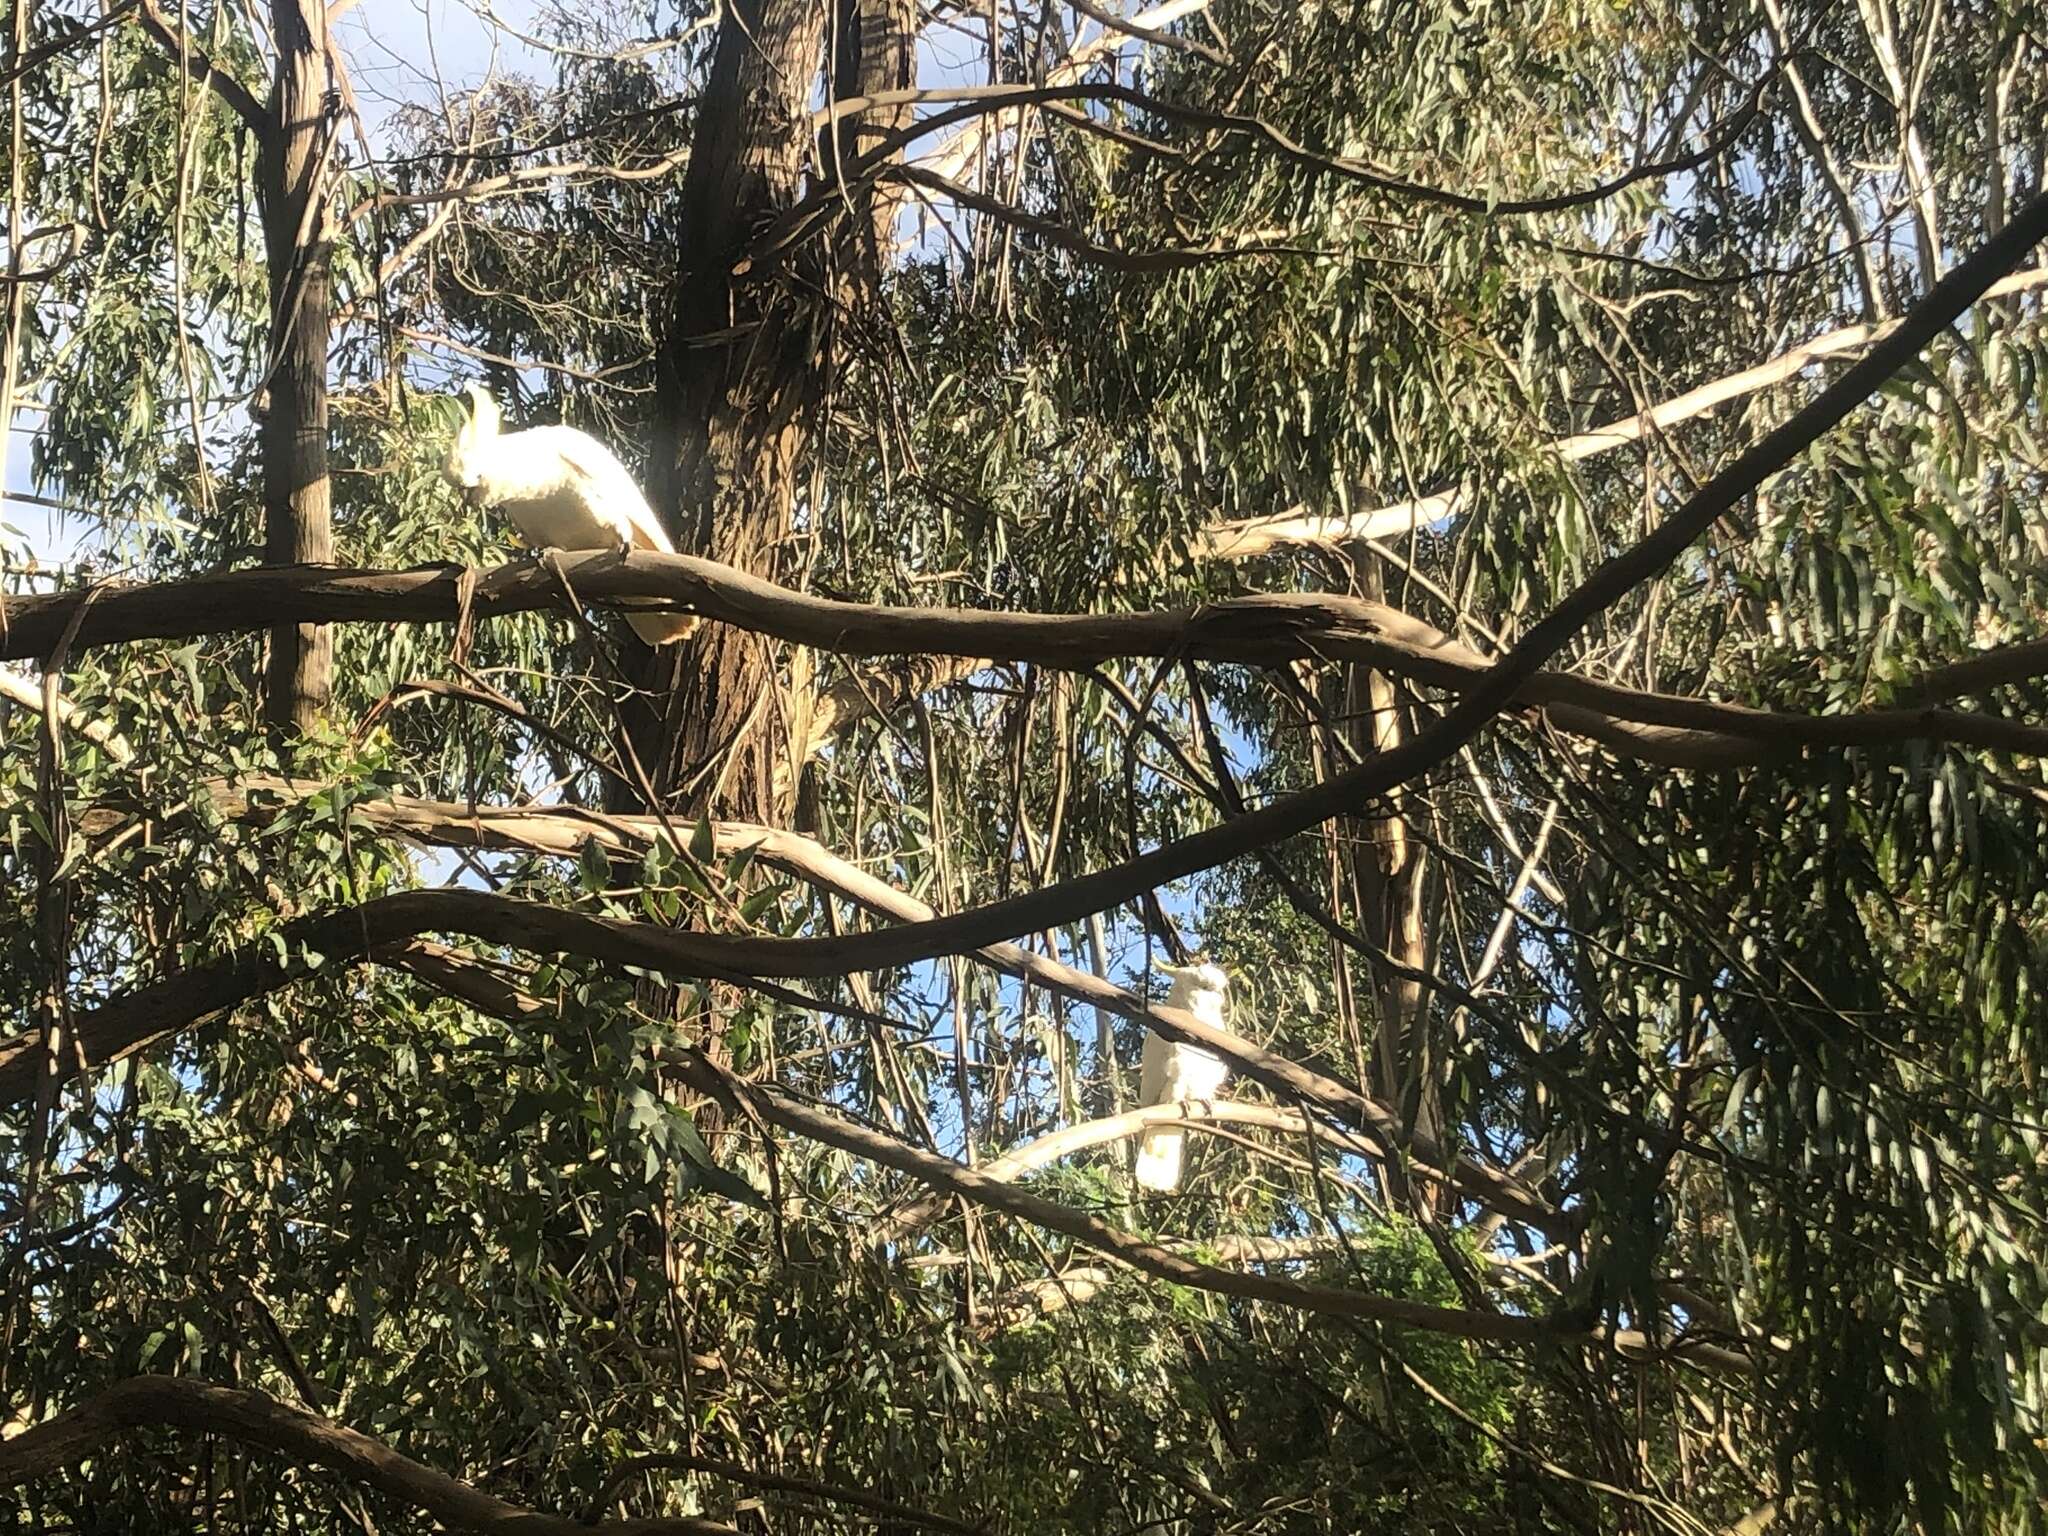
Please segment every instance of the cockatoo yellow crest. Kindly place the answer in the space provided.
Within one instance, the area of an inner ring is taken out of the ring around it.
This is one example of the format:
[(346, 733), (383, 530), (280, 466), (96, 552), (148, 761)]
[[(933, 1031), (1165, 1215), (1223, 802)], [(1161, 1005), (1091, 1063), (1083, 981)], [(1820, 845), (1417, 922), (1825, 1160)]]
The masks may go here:
[[(1220, 1057), (1192, 1045), (1169, 1042), (1156, 1033), (1147, 1033), (1141, 1060), (1141, 1101), (1144, 1106), (1214, 1097), (1229, 1076), (1229, 1067)], [(1185, 968), (1159, 967), (1172, 981), (1164, 1006), (1185, 1010), (1213, 1029), (1226, 1030), (1225, 1006), (1229, 978), (1219, 966), (1205, 963)], [(1146, 1129), (1139, 1139), (1133, 1176), (1140, 1187), (1159, 1192), (1173, 1191), (1180, 1184), (1186, 1132), (1178, 1127), (1163, 1126)]]
[[(445, 455), (443, 473), (470, 505), (501, 510), (528, 545), (540, 549), (582, 550), (635, 548), (673, 555), (674, 547), (629, 471), (604, 444), (578, 429), (556, 425), (504, 434), (498, 407), (483, 385), (470, 383), (472, 411)], [(626, 622), (651, 647), (674, 643), (693, 633), (700, 621), (696, 616), (661, 613), (631, 613)]]

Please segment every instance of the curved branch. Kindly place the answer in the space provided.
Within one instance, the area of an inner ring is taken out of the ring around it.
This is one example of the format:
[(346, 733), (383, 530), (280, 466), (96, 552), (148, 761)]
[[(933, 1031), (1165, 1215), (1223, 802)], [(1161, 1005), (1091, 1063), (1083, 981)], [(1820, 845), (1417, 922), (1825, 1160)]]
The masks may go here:
[[(1440, 764), (1485, 727), (1587, 621), (1664, 568), (1710, 525), (1784, 462), (1831, 428), (2048, 233), (2048, 194), (2019, 209), (2007, 227), (1944, 278), (1899, 327), (1850, 371), (1713, 479), (1643, 540), (1607, 561), (1548, 614), (1447, 714), (1403, 743), (1317, 785), (1113, 867), (957, 914), (866, 934), (805, 939), (740, 938), (677, 932), (543, 908), (464, 890), (400, 894), (286, 927), (290, 941), (357, 958), (372, 946), (442, 927), (509, 944), (574, 952), (677, 974), (815, 976), (886, 967), (990, 946), (1016, 934), (1062, 926), (1343, 815)], [(110, 1038), (126, 1049), (286, 983), (294, 969), (267, 948), (260, 956), (249, 951), (153, 985), (78, 1020), (80, 1047), (104, 1050)], [(1162, 1035), (1225, 1054), (1257, 1080), (1301, 1094), (1351, 1124), (1374, 1129), (1382, 1109), (1341, 1085), (1173, 1010), (1160, 1009), (1153, 1024)], [(20, 1078), (22, 1046), (0, 1053), (0, 1079)]]
[[(931, 929), (933, 918), (872, 932), (796, 940), (705, 934), (595, 916), (466, 889), (405, 892), (283, 924), (258, 943), (144, 986), (74, 1016), (70, 1047), (60, 1069), (66, 1075), (101, 1066), (333, 966), (386, 954), (415, 962), (420, 950), (407, 942), (435, 930), (542, 953), (563, 953), (675, 975), (740, 982), (770, 976), (831, 976), (901, 963), (869, 956)], [(1307, 1101), (1366, 1138), (1381, 1155), (1411, 1154), (1423, 1173), (1446, 1170), (1454, 1188), (1512, 1218), (1553, 1234), (1575, 1231), (1573, 1218), (1548, 1206), (1505, 1175), (1466, 1158), (1449, 1159), (1435, 1143), (1406, 1135), (1399, 1116), (1352, 1086), (1202, 1023), (1181, 1010), (1147, 1006), (1125, 989), (1005, 943), (978, 949), (989, 962), (1087, 1002), (1138, 1018), (1168, 1039), (1194, 1043), (1230, 1059), (1239, 1073), (1281, 1094)], [(0, 1040), (0, 1103), (21, 1101), (34, 1091), (40, 1062), (37, 1033)], [(856, 899), (880, 910), (931, 912), (865, 873), (843, 865), (834, 876)], [(728, 837), (757, 837), (756, 846), (808, 841), (769, 829), (726, 827)], [(808, 853), (785, 845), (784, 853), (815, 867), (841, 863), (820, 849)]]
[[(1575, 1218), (1550, 1206), (1527, 1185), (1406, 1131), (1400, 1115), (1353, 1086), (1267, 1053), (1237, 1035), (1221, 1035), (1225, 1051), (1242, 1072), (1278, 1092), (1306, 1096), (1369, 1142), (1376, 1156), (1404, 1155), (1422, 1179), (1443, 1179), (1476, 1203), (1556, 1237), (1577, 1231)], [(401, 797), (356, 802), (349, 810), (379, 830), (444, 847), (524, 850), (574, 858), (592, 841), (609, 850), (638, 852), (671, 836), (658, 817), (601, 814), (577, 808), (476, 806)], [(745, 823), (711, 823), (716, 855), (725, 858), (743, 852), (877, 914), (907, 923), (929, 922), (936, 910), (797, 832)], [(975, 956), (992, 967), (1075, 1001), (1120, 1015), (1174, 1039), (1177, 1015), (1105, 979), (1016, 945), (1004, 943), (979, 948)], [(392, 961), (498, 1017), (524, 1017), (501, 978), (436, 946), (414, 942), (391, 949)], [(214, 791), (214, 806), (228, 819), (261, 816), (250, 792), (268, 790), (298, 797), (320, 786), (279, 780), (262, 780)], [(80, 825), (91, 831), (103, 811), (84, 813)], [(1259, 1106), (1237, 1106), (1260, 1115), (1288, 1113)], [(6, 1047), (0, 1045), (0, 1084), (5, 1082)]]
[[(935, 1189), (997, 1209), (1070, 1237), (1154, 1278), (1216, 1294), (1271, 1302), (1316, 1314), (1392, 1324), (1471, 1340), (1530, 1345), (1548, 1342), (1605, 1343), (1625, 1353), (1644, 1354), (1653, 1348), (1647, 1336), (1635, 1331), (1574, 1331), (1540, 1318), (1438, 1307), (1401, 1298), (1213, 1266), (1126, 1233), (1092, 1216), (988, 1177), (984, 1172), (933, 1154), (771, 1089), (739, 1083), (693, 1053), (680, 1064), (683, 1077), (743, 1111), (811, 1139), (905, 1173)], [(1681, 1340), (1665, 1350), (1672, 1356), (1722, 1373), (1748, 1374), (1753, 1363), (1741, 1352), (1696, 1340)]]
[[(1064, 1127), (1033, 1140), (977, 1167), (982, 1178), (1012, 1183), (1073, 1153), (1142, 1134), (1149, 1126), (1181, 1122), (1200, 1130), (1204, 1121), (1253, 1125), (1303, 1134), (1330, 1134), (1298, 1112), (1271, 1105), (1225, 1100), (1189, 1100), (1141, 1107)], [(923, 1200), (877, 1224), (870, 1241), (878, 1245), (897, 1241), (936, 1219), (946, 1205), (943, 1199)], [(1343, 1138), (1332, 1137), (1344, 1152), (1356, 1152), (1356, 1148)]]
[[(1327, 154), (1306, 147), (1267, 121), (1245, 114), (1215, 111), (1157, 96), (1117, 82), (1054, 80), (1042, 85), (1020, 84), (921, 88), (882, 92), (837, 102), (812, 116), (820, 123), (884, 107), (951, 101), (962, 105), (897, 129), (884, 140), (892, 151), (923, 135), (957, 122), (1056, 102), (1087, 101), (1114, 103), (1198, 128), (1258, 140), (1285, 162), (1310, 174), (1335, 176), (1386, 194), (1467, 213), (1508, 216), (1560, 212), (1603, 202), (1638, 183), (1693, 171), (1724, 153), (1754, 120), (1766, 76), (1746, 102), (1700, 149), (1665, 161), (1645, 163), (1585, 188), (1518, 199), (1495, 199), (1408, 180), (1355, 157)], [(917, 168), (943, 180), (962, 168), (945, 149)]]
[[(1118, 614), (1046, 614), (854, 604), (801, 593), (702, 558), (635, 551), (567, 553), (558, 562), (579, 596), (609, 605), (638, 608), (663, 599), (733, 626), (839, 654), (924, 658), (906, 674), (912, 687), (955, 671), (931, 658), (1030, 662), (1082, 671), (1118, 657), (1187, 658), (1267, 667), (1302, 659), (1352, 662), (1458, 694), (1484, 687), (1496, 663), (1396, 608), (1334, 593), (1262, 594), (1174, 610)], [(2048, 756), (2048, 731), (1991, 715), (1932, 707), (1942, 697), (2048, 672), (2048, 644), (2030, 641), (1937, 669), (1905, 689), (1916, 707), (1817, 716), (1645, 691), (1564, 672), (1537, 670), (1515, 689), (1512, 702), (1551, 710), (1553, 723), (1641, 758), (1682, 767), (1723, 769), (1810, 747), (1886, 749), (1908, 742), (1946, 742)], [(449, 567), (359, 571), (304, 566), (262, 568), (147, 586), (101, 588), (76, 637), (83, 646), (266, 628), (281, 622), (456, 621), (462, 613), (461, 572)], [(530, 560), (481, 572), (473, 596), (473, 612), (490, 616), (549, 608), (561, 603), (561, 582)], [(84, 597), (82, 591), (12, 598), (0, 659), (40, 655), (61, 634)]]
[(218, 66), (196, 41), (165, 14), (156, 0), (140, 0), (139, 22), (198, 85), (214, 89), (261, 145), (272, 143), (277, 127), (251, 90), (237, 78)]
[[(58, 705), (59, 718), (65, 729), (77, 732), (101, 747), (114, 762), (124, 764), (132, 761), (134, 754), (131, 745), (107, 720), (86, 715), (71, 699), (61, 698)], [(44, 700), (40, 689), (11, 672), (0, 670), (0, 698), (21, 708), (41, 713), (44, 708)]]
[(1035, 236), (1082, 260), (1111, 270), (1136, 273), (1168, 272), (1252, 257), (1275, 256), (1307, 259), (1335, 255), (1331, 250), (1257, 240), (1231, 243), (1221, 236), (1201, 245), (1131, 249), (1101, 245), (1060, 221), (1042, 216), (914, 164), (894, 164), (877, 169), (879, 179), (897, 181), (933, 192), (958, 205)]
[(49, 1477), (91, 1455), (132, 1429), (166, 1427), (220, 1435), (325, 1468), (423, 1511), (451, 1528), (512, 1536), (737, 1536), (734, 1526), (692, 1517), (586, 1523), (508, 1503), (403, 1455), (379, 1441), (256, 1390), (218, 1386), (182, 1378), (146, 1374), (119, 1382), (89, 1401), (0, 1444), (0, 1488)]

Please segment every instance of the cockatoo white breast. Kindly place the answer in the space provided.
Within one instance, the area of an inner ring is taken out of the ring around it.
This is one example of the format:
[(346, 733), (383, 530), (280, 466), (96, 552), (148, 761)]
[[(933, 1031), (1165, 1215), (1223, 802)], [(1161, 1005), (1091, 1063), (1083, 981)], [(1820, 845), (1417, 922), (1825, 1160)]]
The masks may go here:
[[(1223, 1059), (1200, 1047), (1168, 1041), (1156, 1033), (1147, 1033), (1141, 1064), (1141, 1100), (1147, 1106), (1214, 1097), (1228, 1079), (1229, 1067)], [(1204, 1024), (1221, 1031), (1228, 1028), (1225, 1017), (1228, 978), (1221, 968), (1210, 963), (1183, 969), (1162, 968), (1173, 978), (1165, 1006), (1188, 1011)], [(1174, 1127), (1153, 1127), (1140, 1137), (1134, 1174), (1141, 1187), (1164, 1191), (1178, 1188), (1186, 1133)]]
[[(630, 472), (606, 446), (588, 434), (568, 426), (548, 426), (502, 434), (496, 404), (480, 386), (470, 385), (474, 409), (445, 456), (443, 474), (471, 504), (501, 510), (525, 542), (536, 548), (571, 550), (637, 548), (672, 555), (674, 547)], [(650, 646), (684, 639), (700, 622), (690, 615), (638, 613), (628, 615), (628, 622)]]

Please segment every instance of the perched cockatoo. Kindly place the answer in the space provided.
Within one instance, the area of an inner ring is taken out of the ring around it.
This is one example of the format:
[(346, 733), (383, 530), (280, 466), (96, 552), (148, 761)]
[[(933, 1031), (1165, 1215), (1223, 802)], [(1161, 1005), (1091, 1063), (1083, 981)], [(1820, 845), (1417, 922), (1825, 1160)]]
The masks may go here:
[[(503, 434), (499, 407), (482, 384), (467, 385), (473, 409), (444, 457), (443, 474), (471, 506), (501, 509), (528, 545), (538, 549), (583, 550), (636, 548), (672, 555), (674, 547), (629, 471), (609, 449), (587, 433), (561, 424)], [(693, 615), (645, 612), (627, 614), (627, 621), (646, 644), (658, 646), (679, 641), (694, 632), (700, 621)]]
[[(1144, 1106), (1214, 1097), (1229, 1076), (1229, 1067), (1220, 1057), (1192, 1045), (1170, 1042), (1156, 1033), (1148, 1032), (1142, 1054), (1141, 1099)], [(1185, 968), (1159, 967), (1172, 981), (1164, 1006), (1186, 1010), (1211, 1028), (1226, 1029), (1225, 1008), (1228, 979), (1221, 967), (1206, 962)], [(1173, 1191), (1180, 1183), (1186, 1132), (1177, 1126), (1159, 1126), (1146, 1129), (1139, 1138), (1134, 1174), (1138, 1186), (1155, 1191)]]

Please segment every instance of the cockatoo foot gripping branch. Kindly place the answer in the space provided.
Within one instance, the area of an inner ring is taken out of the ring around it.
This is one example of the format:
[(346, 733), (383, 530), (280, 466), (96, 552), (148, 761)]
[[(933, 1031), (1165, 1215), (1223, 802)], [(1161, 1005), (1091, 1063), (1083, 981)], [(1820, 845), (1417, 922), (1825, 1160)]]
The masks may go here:
[[(481, 384), (466, 386), (473, 407), (444, 458), (443, 473), (469, 506), (500, 510), (538, 560), (553, 550), (645, 550), (673, 555), (675, 548), (629, 470), (602, 442), (575, 428), (557, 425), (504, 433), (498, 405)], [(678, 642), (694, 633), (701, 621), (696, 615), (636, 611), (625, 617), (642, 641), (654, 647)]]

